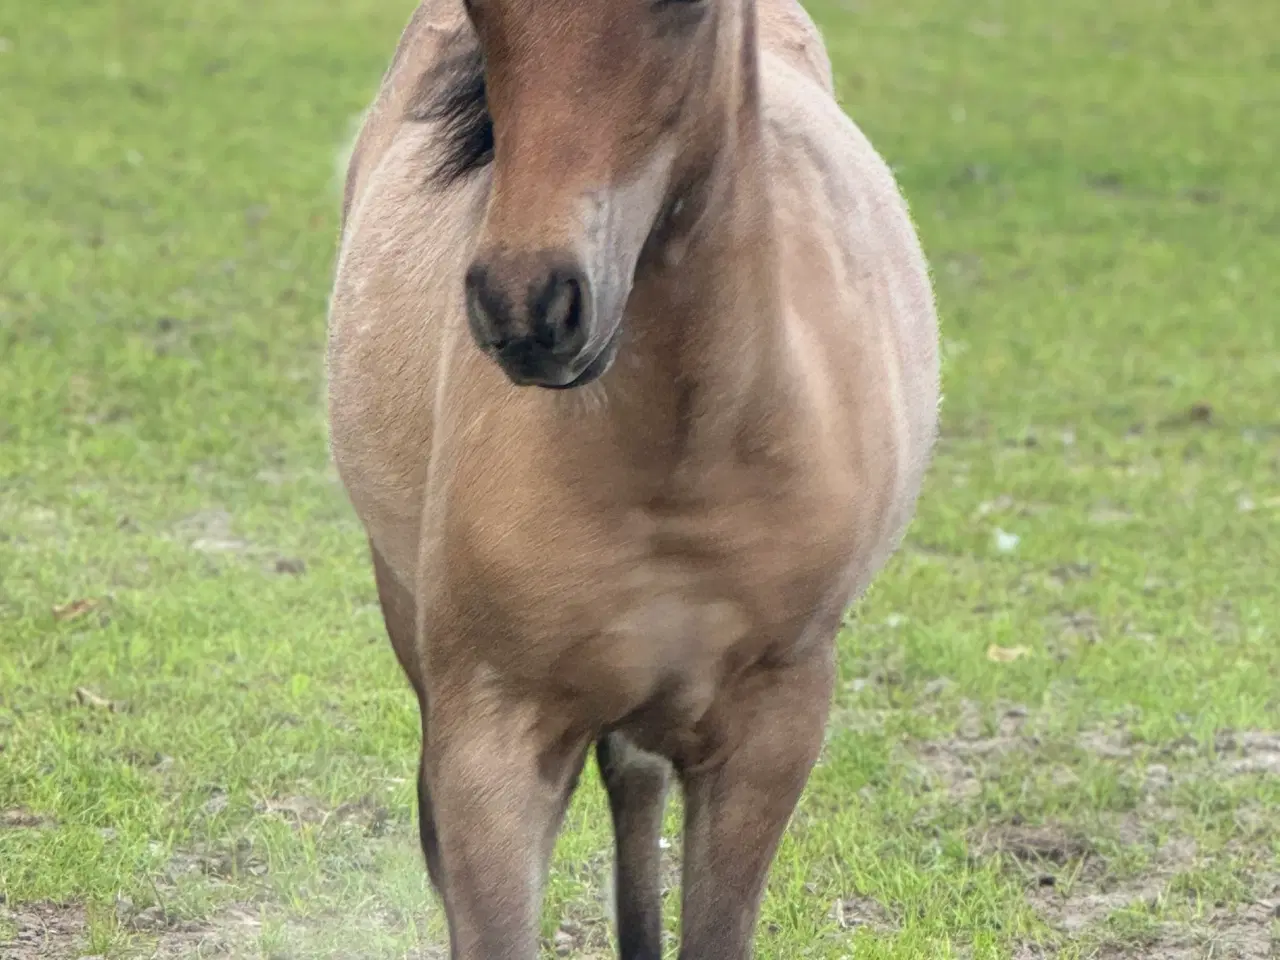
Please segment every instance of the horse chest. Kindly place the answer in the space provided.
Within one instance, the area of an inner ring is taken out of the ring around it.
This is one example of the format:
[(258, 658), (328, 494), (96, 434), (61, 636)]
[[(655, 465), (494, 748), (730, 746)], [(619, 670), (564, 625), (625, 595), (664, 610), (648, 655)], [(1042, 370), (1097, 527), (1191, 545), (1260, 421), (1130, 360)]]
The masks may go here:
[(645, 702), (674, 683), (680, 691), (672, 710), (694, 717), (713, 698), (726, 664), (782, 654), (801, 637), (816, 613), (829, 603), (833, 584), (841, 580), (848, 562), (849, 536), (820, 516), (800, 513), (803, 504), (779, 495), (754, 505), (730, 502), (701, 504), (697, 510), (655, 512), (634, 509), (607, 516), (556, 516), (544, 511), (506, 519), (497, 527), (483, 525), (447, 552), (470, 559), (448, 575), (450, 605), (468, 622), (486, 624), (482, 644), (471, 650), (536, 684), (549, 684), (595, 703), (602, 717)]

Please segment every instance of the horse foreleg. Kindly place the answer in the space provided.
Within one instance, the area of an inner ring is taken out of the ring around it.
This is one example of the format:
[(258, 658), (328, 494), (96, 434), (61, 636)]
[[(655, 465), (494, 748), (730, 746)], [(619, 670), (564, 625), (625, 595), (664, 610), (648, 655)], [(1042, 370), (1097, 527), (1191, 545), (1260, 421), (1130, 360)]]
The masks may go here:
[[(416, 642), (416, 607), (412, 594), (398, 580), (377, 548), (370, 545), (379, 600), (386, 628), (396, 655), (418, 698), (422, 722), (424, 747), (427, 739), (426, 720), (425, 686), (420, 657)], [(431, 880), (438, 893), (443, 894), (435, 827), (430, 791), (420, 766), (418, 782), (418, 813), (420, 840)]]
[(597, 742), (597, 759), (610, 804), (615, 835), (615, 891), (620, 960), (661, 960), (662, 930), (660, 848), (659, 844), (667, 790), (669, 765), (663, 758), (642, 751), (615, 732)]
[(534, 960), (536, 953), (543, 886), (553, 841), (589, 743), (566, 743), (562, 737), (540, 737), (530, 706), (504, 702), (491, 691), (457, 688), (438, 690), (431, 686), (429, 734), (423, 773), (433, 805), (453, 960)]
[(781, 837), (803, 789), (821, 747), (834, 674), (830, 657), (818, 655), (801, 664), (758, 668), (726, 695), (723, 724), (734, 749), (713, 765), (683, 772), (686, 806), (684, 846), (682, 932), (679, 960), (745, 960), (749, 957), (767, 875)]

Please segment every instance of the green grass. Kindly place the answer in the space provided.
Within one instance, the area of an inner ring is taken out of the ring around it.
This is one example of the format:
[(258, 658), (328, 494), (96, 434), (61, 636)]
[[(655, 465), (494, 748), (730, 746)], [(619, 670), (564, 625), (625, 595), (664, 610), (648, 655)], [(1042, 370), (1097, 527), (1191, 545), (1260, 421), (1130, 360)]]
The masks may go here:
[[(828, 38), (844, 103), (899, 173), (934, 267), (944, 334), (945, 427), (909, 541), (848, 622), (829, 743), (773, 870), (758, 943), (762, 958), (1122, 956), (1269, 955), (1280, 893), (1280, 737), (1280, 640), (1280, 166), (1280, 10), (1272, 0), (1037, 3), (1030, 0), (880, 4), (813, 3)], [(360, 530), (327, 461), (321, 393), (323, 326), (337, 222), (336, 155), (389, 57), (410, 2), (70, 0), (0, 9), (0, 818), (0, 948), (32, 929), (32, 916), (61, 917), (67, 937), (30, 956), (133, 956), (221, 941), (244, 957), (390, 957), (438, 947), (443, 928), (421, 866), (412, 825), (416, 711), (383, 634)], [(571, 812), (549, 888), (544, 932), (581, 956), (606, 956), (607, 815), (598, 782), (588, 775)], [(987, 659), (990, 644), (1028, 650), (1010, 663)]]

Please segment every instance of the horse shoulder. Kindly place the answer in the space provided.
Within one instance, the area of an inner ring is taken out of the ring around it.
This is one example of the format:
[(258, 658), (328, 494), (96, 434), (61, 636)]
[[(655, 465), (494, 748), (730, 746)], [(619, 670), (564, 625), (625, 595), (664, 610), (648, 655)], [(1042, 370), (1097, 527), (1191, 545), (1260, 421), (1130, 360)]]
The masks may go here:
[(777, 215), (785, 223), (779, 234), (787, 245), (804, 244), (822, 251), (811, 249), (807, 257), (792, 251), (797, 263), (816, 262), (829, 264), (830, 282), (843, 290), (889, 283), (896, 289), (884, 320), (902, 320), (901, 313), (917, 314), (927, 329), (933, 323), (934, 309), (926, 262), (905, 199), (887, 162), (831, 95), (808, 77), (774, 59), (765, 72), (764, 109), (771, 186)]
[(447, 0), (427, 0), (413, 13), (364, 121), (349, 160), (338, 261), (329, 311), (327, 362), (331, 451), (353, 501), (380, 551), (399, 577), (412, 576), (417, 550), (418, 524), (432, 452), (440, 441), (435, 430), (437, 390), (446, 361), (460, 342), (463, 307), (459, 277), (484, 186), (479, 179), (444, 190), (429, 188), (422, 175), (423, 157), (437, 148), (434, 126), (410, 120), (425, 78), (455, 50), (462, 24), (461, 4)]
[(832, 433), (849, 437), (859, 472), (894, 478), (873, 500), (881, 505), (885, 544), (891, 544), (913, 502), (936, 428), (938, 394), (937, 319), (927, 266), (905, 202), (889, 166), (829, 93), (806, 76), (776, 62), (767, 73), (765, 112), (770, 154), (770, 181), (782, 247), (784, 294), (795, 331), (798, 357), (815, 392), (817, 406)]

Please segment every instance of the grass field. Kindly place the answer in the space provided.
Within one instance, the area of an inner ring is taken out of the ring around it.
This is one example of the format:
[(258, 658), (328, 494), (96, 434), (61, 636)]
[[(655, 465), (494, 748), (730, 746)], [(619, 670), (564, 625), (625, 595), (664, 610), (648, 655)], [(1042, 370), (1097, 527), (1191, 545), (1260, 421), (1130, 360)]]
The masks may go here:
[[(1280, 58), (1276, 0), (820, 2), (811, 5), (828, 36), (844, 103), (898, 171), (934, 266), (944, 329), (944, 433), (918, 516), (904, 549), (848, 621), (828, 745), (774, 868), (758, 941), (761, 958), (1271, 958), (1280, 955)], [(427, 887), (413, 828), (417, 712), (383, 634), (360, 529), (327, 460), (322, 401), (324, 315), (337, 225), (336, 156), (385, 65), (412, 0), (30, 1), (0, 8), (0, 958), (232, 955), (268, 958), (441, 956), (442, 920)], [(607, 809), (593, 773), (579, 792), (557, 854), (543, 925), (548, 955), (609, 956)]]

